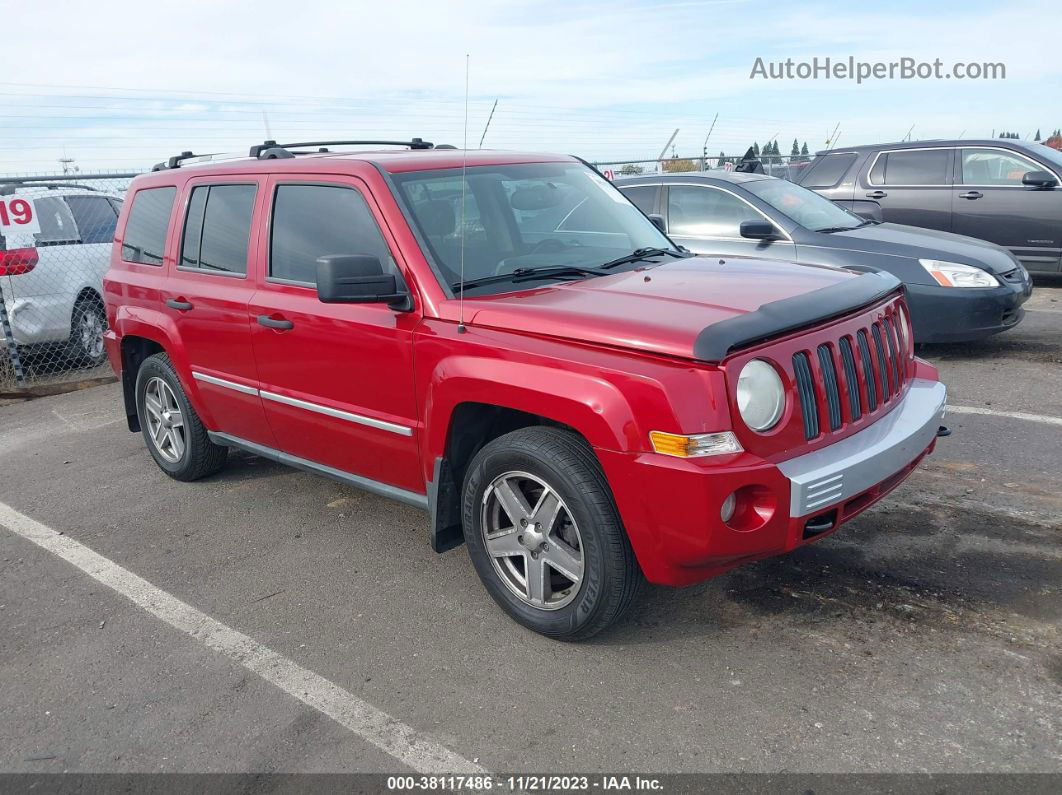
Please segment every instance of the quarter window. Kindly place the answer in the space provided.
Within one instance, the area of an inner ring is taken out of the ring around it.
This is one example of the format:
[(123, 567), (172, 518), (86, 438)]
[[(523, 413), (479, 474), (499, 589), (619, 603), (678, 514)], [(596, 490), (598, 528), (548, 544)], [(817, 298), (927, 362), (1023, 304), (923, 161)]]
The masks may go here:
[(176, 187), (165, 187), (139, 190), (134, 197), (122, 243), (122, 257), (124, 261), (154, 265), (162, 265), (168, 225), (176, 193)]
[(844, 153), (842, 154), (829, 154), (816, 157), (800, 179), (799, 184), (811, 188), (829, 188), (837, 185), (856, 159), (856, 153)]
[(871, 173), (871, 183), (895, 186), (925, 186), (944, 185), (949, 183), (947, 172), (949, 159), (949, 151), (944, 149), (910, 150), (885, 152), (881, 154)]
[(281, 280), (309, 284), (316, 284), (317, 258), (328, 255), (369, 255), (377, 257), (386, 270), (397, 271), (385, 241), (365, 200), (359, 192), (349, 187), (310, 185), (281, 185), (276, 189), (271, 232), (270, 276)]
[(647, 215), (654, 213), (656, 200), (657, 186), (653, 185), (641, 185), (639, 186), (624, 187), (620, 189), (641, 211)]
[(81, 242), (85, 244), (103, 244), (113, 242), (117, 218), (114, 208), (110, 202), (104, 197), (82, 196), (67, 196), (65, 200), (72, 213), (80, 235)]
[(708, 187), (684, 186), (674, 186), (669, 188), (668, 201), (668, 226), (670, 234), (703, 237), (740, 238), (740, 223), (749, 220), (763, 220), (763, 216), (743, 201), (726, 192)]
[(195, 187), (190, 198), (183, 236), (180, 266), (184, 268), (194, 268), (212, 272), (246, 275), (250, 229), (257, 186), (253, 185), (213, 185)]
[(39, 246), (49, 246), (81, 243), (73, 216), (68, 206), (63, 199), (56, 197), (46, 197), (34, 200), (35, 209), (40, 225), (40, 232), (34, 235), (35, 244)]
[(967, 185), (994, 186), (1022, 186), (1022, 178), (1026, 173), (1043, 169), (1030, 161), (1016, 155), (995, 150), (981, 149), (962, 149), (962, 182)]

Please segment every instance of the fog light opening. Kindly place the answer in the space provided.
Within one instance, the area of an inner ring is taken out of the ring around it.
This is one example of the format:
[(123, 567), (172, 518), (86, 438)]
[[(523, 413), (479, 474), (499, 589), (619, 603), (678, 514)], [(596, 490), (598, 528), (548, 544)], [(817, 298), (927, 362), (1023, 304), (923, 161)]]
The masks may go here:
[(721, 520), (725, 523), (729, 523), (733, 517), (736, 509), (737, 502), (735, 493), (730, 493), (723, 502), (720, 511)]
[[(757, 530), (765, 526), (774, 516), (778, 502), (773, 492), (767, 486), (751, 484), (743, 486), (736, 490), (724, 500), (720, 512), (726, 526), (737, 532), (748, 532)], [(729, 509), (729, 518), (725, 517)]]

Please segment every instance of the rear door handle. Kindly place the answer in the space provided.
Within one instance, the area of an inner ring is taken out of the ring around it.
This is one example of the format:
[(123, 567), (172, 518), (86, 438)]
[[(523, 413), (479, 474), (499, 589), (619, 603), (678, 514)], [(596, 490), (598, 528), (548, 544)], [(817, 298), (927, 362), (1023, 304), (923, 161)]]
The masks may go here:
[(969, 191), (964, 193), (960, 193), (959, 197), (964, 199), (973, 200), (981, 198), (984, 194), (978, 191)]
[(295, 325), (292, 321), (284, 319), (276, 319), (267, 315), (259, 315), (257, 318), (257, 323), (265, 327), (280, 330), (291, 330)]
[(886, 198), (887, 194), (885, 191), (880, 190), (875, 190), (866, 194), (866, 197), (874, 199)]
[(165, 301), (166, 306), (179, 311), (188, 311), (193, 309), (193, 304), (182, 299), (176, 299), (170, 298)]

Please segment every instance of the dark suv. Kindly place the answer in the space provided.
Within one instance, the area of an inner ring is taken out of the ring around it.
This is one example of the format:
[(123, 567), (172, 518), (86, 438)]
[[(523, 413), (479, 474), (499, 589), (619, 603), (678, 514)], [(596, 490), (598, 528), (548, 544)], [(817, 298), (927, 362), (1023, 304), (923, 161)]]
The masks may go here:
[(866, 218), (958, 233), (990, 241), (1009, 249), (1031, 273), (1058, 273), (1062, 267), (1062, 209), (1062, 153), (1046, 146), (1005, 139), (924, 141), (860, 146), (819, 153), (797, 181)]

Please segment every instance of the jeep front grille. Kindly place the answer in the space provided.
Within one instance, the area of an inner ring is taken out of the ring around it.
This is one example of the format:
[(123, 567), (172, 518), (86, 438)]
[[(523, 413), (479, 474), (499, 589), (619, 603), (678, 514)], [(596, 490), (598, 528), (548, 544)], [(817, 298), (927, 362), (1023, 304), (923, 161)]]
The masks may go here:
[(805, 438), (811, 441), (827, 430), (837, 432), (846, 422), (853, 422), (891, 404), (902, 393), (906, 378), (906, 347), (897, 325), (903, 321), (892, 308), (881, 317), (856, 330), (855, 335), (845, 334), (836, 339), (819, 344), (814, 350), (799, 351), (793, 355), (792, 366)]

